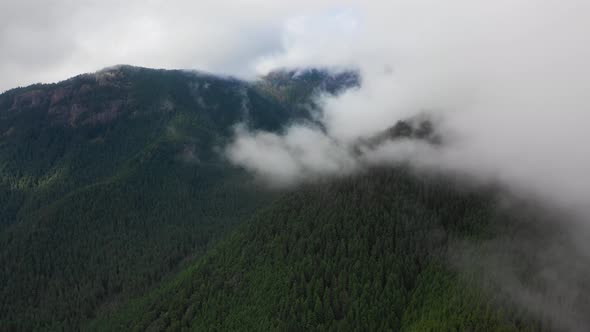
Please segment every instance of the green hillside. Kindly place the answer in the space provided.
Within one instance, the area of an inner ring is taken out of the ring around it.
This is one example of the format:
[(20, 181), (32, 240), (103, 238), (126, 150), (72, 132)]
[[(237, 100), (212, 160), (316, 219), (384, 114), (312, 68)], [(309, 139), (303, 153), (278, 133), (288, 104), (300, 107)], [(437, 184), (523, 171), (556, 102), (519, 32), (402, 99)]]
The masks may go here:
[[(402, 167), (372, 170), (349, 178), (329, 179), (284, 190), (272, 190), (261, 186), (245, 171), (230, 164), (221, 152), (233, 135), (235, 124), (276, 133), (295, 121), (313, 121), (314, 97), (320, 93), (338, 93), (361, 83), (356, 72), (335, 74), (320, 70), (278, 71), (252, 82), (194, 72), (160, 70), (119, 66), (60, 82), (13, 89), (0, 95), (0, 331), (183, 331), (349, 330), (432, 331), (507, 331), (548, 330), (553, 326), (546, 320), (540, 321), (493, 284), (481, 277), (496, 268), (480, 260), (478, 268), (466, 269), (456, 262), (457, 247), (467, 258), (478, 260), (478, 252), (489, 240), (530, 233), (543, 242), (527, 220), (535, 217), (500, 208), (496, 188), (470, 188), (449, 179), (414, 174)], [(399, 123), (358, 145), (369, 148), (391, 139), (422, 139), (442, 145), (427, 117)], [(536, 266), (528, 256), (514, 257), (525, 263), (515, 271), (526, 282)], [(534, 285), (544, 288), (543, 279)]]
[(72, 330), (102, 311), (116, 306), (130, 296), (140, 294), (205, 252), (210, 245), (276, 195), (262, 190), (241, 170), (230, 166), (219, 151), (231, 136), (234, 125), (242, 121), (252, 128), (278, 131), (284, 124), (306, 117), (298, 103), (287, 104), (278, 97), (307, 89), (297, 97), (301, 104), (311, 102), (310, 96), (324, 88), (325, 80), (337, 84), (338, 76), (326, 75), (310, 79), (305, 75), (292, 81), (293, 87), (281, 92), (263, 79), (255, 83), (191, 72), (159, 70), (122, 66), (79, 76), (59, 83), (14, 89), (0, 95), (0, 286), (0, 326), (11, 330)]
[(510, 216), (498, 209), (493, 192), (473, 192), (462, 189), (452, 182), (433, 179), (419, 180), (402, 169), (374, 171), (354, 178), (305, 186), (286, 195), (254, 216), (252, 220), (212, 249), (199, 261), (159, 288), (130, 302), (120, 310), (108, 312), (86, 328), (98, 331), (116, 330), (125, 331), (264, 331), (273, 330), (296, 331), (310, 330), (409, 331), (525, 331), (539, 330), (543, 327), (501, 298), (494, 296), (493, 290), (480, 287), (472, 274), (456, 270), (448, 261), (449, 246), (460, 241), (470, 241), (474, 246), (511, 229)]

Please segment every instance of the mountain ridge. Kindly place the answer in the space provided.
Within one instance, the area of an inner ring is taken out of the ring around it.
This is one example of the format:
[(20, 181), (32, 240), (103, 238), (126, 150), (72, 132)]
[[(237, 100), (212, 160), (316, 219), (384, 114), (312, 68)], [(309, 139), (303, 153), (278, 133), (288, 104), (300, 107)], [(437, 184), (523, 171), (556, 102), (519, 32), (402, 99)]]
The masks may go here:
[[(360, 329), (426, 331), (482, 330), (553, 330), (557, 325), (515, 305), (498, 287), (482, 283), (480, 276), (490, 269), (480, 252), (495, 237), (515, 241), (535, 227), (531, 217), (505, 212), (497, 201), (497, 189), (463, 186), (460, 179), (416, 173), (406, 167), (372, 168), (353, 176), (320, 179), (281, 190), (264, 187), (245, 170), (229, 163), (220, 151), (234, 136), (236, 123), (251, 129), (278, 133), (291, 123), (313, 121), (317, 95), (342, 93), (363, 83), (357, 71), (334, 73), (314, 69), (277, 71), (254, 82), (181, 71), (122, 66), (52, 84), (13, 89), (0, 95), (0, 215), (0, 325), (11, 331), (128, 330), (339, 330)], [(371, 149), (393, 140), (418, 139), (430, 144), (442, 144), (434, 121), (426, 115), (396, 123), (383, 131), (358, 142), (357, 149)], [(453, 263), (453, 247), (461, 247), (464, 260), (480, 260), (483, 270), (471, 272)], [(527, 282), (538, 258), (522, 254), (525, 266), (513, 266)], [(543, 279), (533, 281), (546, 288)]]
[[(148, 288), (177, 269), (178, 265), (200, 255), (215, 241), (275, 195), (262, 189), (244, 171), (229, 164), (217, 150), (234, 135), (232, 125), (247, 120), (252, 129), (279, 130), (282, 125), (305, 114), (292, 112), (293, 107), (263, 92), (253, 83), (179, 71), (157, 70), (124, 66), (92, 74), (84, 74), (59, 83), (14, 89), (0, 95), (0, 202), (0, 261), (3, 267), (0, 271), (0, 323), (14, 330), (48, 330), (73, 329), (92, 316), (99, 307), (115, 298), (124, 298)], [(300, 102), (305, 105), (313, 97), (307, 81)]]

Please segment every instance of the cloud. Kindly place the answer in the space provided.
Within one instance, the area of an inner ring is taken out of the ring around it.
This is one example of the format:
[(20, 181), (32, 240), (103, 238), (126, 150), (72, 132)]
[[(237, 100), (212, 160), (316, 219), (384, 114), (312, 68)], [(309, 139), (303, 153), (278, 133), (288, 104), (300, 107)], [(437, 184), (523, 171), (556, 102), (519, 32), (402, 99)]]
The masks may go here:
[(101, 68), (118, 64), (128, 64), (151, 67), (175, 69), (197, 69), (252, 78), (256, 73), (253, 61), (264, 55), (281, 50), (281, 25), (291, 17), (307, 15), (315, 11), (322, 11), (341, 6), (337, 0), (317, 1), (305, 0), (287, 3), (268, 0), (239, 0), (197, 1), (181, 0), (167, 1), (155, 0), (105, 1), (85, 0), (78, 1), (60, 0), (0, 1), (0, 91), (37, 82), (54, 82), (85, 72), (93, 72)]
[[(332, 10), (309, 16), (298, 16), (287, 19), (283, 24), (281, 35), (281, 43), (275, 51), (260, 57), (253, 63), (257, 72), (263, 74), (278, 67), (290, 68), (295, 67), (320, 67), (327, 68), (336, 66), (349, 67), (355, 64), (354, 56), (355, 52), (354, 47), (362, 36), (361, 25), (355, 12), (351, 9), (341, 10)], [(344, 35), (346, 38), (335, 37)]]
[(248, 132), (244, 127), (239, 127), (236, 131), (237, 138), (229, 147), (226, 152), (230, 160), (238, 164), (243, 165), (249, 170), (267, 180), (270, 185), (277, 186), (286, 186), (294, 184), (305, 179), (329, 176), (350, 174), (358, 168), (357, 162), (352, 153), (316, 128), (310, 125), (299, 125), (291, 128), (283, 135), (265, 132)]
[[(371, 165), (408, 163), (420, 171), (459, 174), (472, 182), (501, 184), (510, 194), (536, 203), (536, 214), (554, 211), (549, 240), (544, 242), (518, 233), (506, 243), (492, 243), (461, 269), (469, 268), (477, 261), (482, 263), (484, 272), (494, 277), (494, 283), (518, 304), (551, 321), (559, 329), (588, 330), (588, 321), (582, 318), (588, 305), (578, 306), (581, 294), (587, 294), (587, 269), (590, 253), (587, 239), (590, 234), (590, 129), (590, 61), (590, 44), (588, 38), (590, 3), (582, 0), (511, 1), (417, 0), (411, 1), (363, 2), (351, 18), (359, 22), (352, 33), (343, 27), (328, 40), (320, 34), (316, 41), (316, 29), (297, 28), (294, 33), (288, 24), (284, 30), (288, 43), (282, 43), (282, 51), (261, 59), (261, 68), (329, 63), (335, 67), (351, 65), (360, 69), (363, 79), (361, 88), (348, 91), (338, 96), (322, 96), (318, 102), (323, 108), (317, 119), (323, 129), (295, 124), (281, 134), (241, 131), (236, 134), (236, 144), (230, 145), (230, 160), (251, 170), (259, 177), (276, 184), (291, 184), (360, 171)], [(442, 145), (433, 145), (414, 140), (391, 141), (359, 154), (351, 153), (360, 140), (377, 135), (399, 121), (419, 114), (430, 114), (435, 120), (437, 134), (442, 138)], [(517, 275), (524, 260), (536, 274)], [(266, 162), (280, 156), (284, 156), (280, 163)], [(524, 282), (531, 278), (542, 285)], [(302, 22), (315, 22), (313, 17)], [(246, 141), (248, 149), (241, 148)], [(306, 161), (311, 154), (313, 162)]]
[[(479, 177), (498, 180), (523, 190), (536, 193), (566, 206), (590, 206), (590, 177), (585, 173), (590, 167), (590, 147), (581, 142), (589, 141), (590, 97), (586, 89), (590, 85), (589, 44), (585, 42), (588, 25), (585, 9), (590, 9), (590, 3), (578, 0), (554, 1), (498, 1), (487, 3), (459, 0), (447, 1), (420, 0), (411, 2), (401, 1), (357, 3), (354, 12), (339, 11), (330, 22), (323, 13), (284, 24), (282, 50), (260, 58), (259, 68), (332, 64), (336, 67), (354, 66), (361, 69), (363, 86), (335, 97), (325, 96), (319, 101), (323, 110), (319, 117), (326, 130), (308, 128), (307, 132), (330, 142), (335, 151), (346, 150), (360, 138), (373, 135), (414, 114), (430, 113), (440, 119), (439, 130), (446, 138), (446, 145), (434, 152), (419, 146), (405, 156), (421, 166), (460, 171)], [(382, 148), (383, 156), (367, 156), (370, 160), (401, 159), (394, 151), (407, 148)], [(288, 147), (293, 126), (282, 136), (273, 136), (278, 146)], [(250, 163), (243, 159), (239, 163), (264, 173), (254, 157)], [(249, 140), (266, 136), (262, 133), (246, 133)], [(330, 23), (330, 29), (318, 28), (318, 21)], [(344, 159), (341, 168), (348, 169), (349, 159)], [(312, 167), (308, 167), (305, 174), (314, 174)], [(298, 174), (287, 177), (305, 179)], [(328, 31), (329, 39), (319, 31)], [(316, 149), (312, 143), (306, 149)]]

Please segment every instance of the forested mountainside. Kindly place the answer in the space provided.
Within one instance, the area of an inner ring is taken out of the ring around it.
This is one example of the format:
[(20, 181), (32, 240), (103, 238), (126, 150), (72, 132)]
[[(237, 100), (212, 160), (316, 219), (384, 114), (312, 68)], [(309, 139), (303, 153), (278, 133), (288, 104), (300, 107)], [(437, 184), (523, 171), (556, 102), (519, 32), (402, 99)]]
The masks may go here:
[[(336, 94), (361, 83), (354, 71), (334, 74), (319, 70), (279, 71), (252, 82), (186, 71), (172, 71), (120, 66), (53, 84), (13, 89), (0, 96), (0, 331), (187, 331), (265, 330), (516, 331), (543, 331), (567, 326), (542, 317), (485, 277), (507, 267), (519, 281), (545, 290), (545, 279), (536, 280), (536, 256), (546, 252), (504, 253), (519, 263), (510, 267), (495, 264), (482, 254), (489, 243), (502, 238), (509, 244), (531, 237), (547, 246), (553, 243), (545, 236), (560, 233), (539, 229), (537, 207), (509, 209), (502, 202), (504, 194), (499, 188), (468, 186), (463, 179), (415, 173), (402, 165), (373, 169), (345, 178), (332, 178), (276, 191), (262, 186), (243, 170), (231, 165), (220, 152), (232, 136), (235, 124), (275, 132), (296, 121), (313, 121), (314, 96), (321, 93)], [(357, 148), (372, 148), (392, 139), (421, 139), (433, 144), (444, 144), (426, 116), (393, 125), (378, 135), (359, 141)], [(587, 301), (581, 292), (579, 301), (562, 306), (561, 311), (572, 311), (571, 305)]]
[(452, 246), (465, 241), (475, 248), (500, 234), (514, 234), (523, 224), (499, 207), (495, 190), (475, 191), (467, 190), (454, 182), (433, 178), (419, 178), (402, 168), (391, 169), (376, 169), (360, 176), (298, 188), (257, 213), (248, 224), (240, 227), (194, 264), (160, 287), (112, 312), (106, 312), (89, 326), (89, 330), (170, 331), (193, 330), (197, 331), (274, 330), (294, 331), (357, 330), (378, 331), (536, 331), (551, 329), (549, 324), (531, 319), (530, 313), (515, 306), (492, 288), (482, 287), (475, 272), (462, 271), (449, 261)]
[(119, 65), (93, 74), (84, 74), (56, 84), (40, 84), (8, 91), (0, 95), (0, 271), (0, 330), (76, 330), (99, 312), (115, 307), (129, 297), (140, 295), (164, 278), (201, 255), (210, 245), (276, 195), (260, 188), (241, 170), (229, 165), (219, 151), (230, 137), (235, 124), (244, 123), (251, 128), (275, 131), (291, 121), (307, 117), (312, 95), (323, 92), (334, 93), (359, 84), (358, 77), (355, 73), (331, 74), (318, 70), (276, 72), (255, 82), (248, 82), (194, 72), (157, 70)]

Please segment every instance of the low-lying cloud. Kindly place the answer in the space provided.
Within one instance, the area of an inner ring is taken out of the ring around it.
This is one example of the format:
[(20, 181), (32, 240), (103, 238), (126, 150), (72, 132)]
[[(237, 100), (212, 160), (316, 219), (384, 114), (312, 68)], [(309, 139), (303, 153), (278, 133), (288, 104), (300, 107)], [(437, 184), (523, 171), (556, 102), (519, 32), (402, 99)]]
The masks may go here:
[[(273, 185), (291, 185), (321, 178), (345, 175), (360, 171), (371, 165), (408, 164), (422, 171), (457, 173), (476, 182), (500, 184), (514, 195), (539, 203), (546, 208), (566, 212), (555, 217), (564, 236), (550, 243), (537, 241), (527, 247), (515, 238), (509, 241), (515, 248), (498, 260), (496, 253), (503, 247), (491, 242), (489, 252), (475, 258), (497, 274), (495, 282), (517, 303), (552, 321), (556, 328), (568, 330), (587, 330), (589, 323), (581, 319), (589, 306), (576, 306), (568, 315), (554, 310), (565, 303), (572, 308), (586, 290), (578, 285), (586, 285), (587, 269), (570, 268), (588, 265), (590, 254), (587, 238), (590, 225), (590, 64), (590, 45), (588, 38), (590, 2), (580, 0), (514, 1), (503, 0), (490, 2), (454, 0), (450, 1), (418, 0), (362, 3), (355, 15), (341, 17), (353, 21), (331, 39), (317, 43), (297, 42), (314, 40), (314, 31), (287, 29), (283, 51), (263, 58), (259, 68), (314, 65), (353, 66), (360, 69), (363, 85), (337, 96), (322, 95), (318, 101), (321, 111), (316, 120), (323, 125), (295, 124), (280, 133), (253, 132), (242, 128), (236, 132), (235, 141), (226, 150), (230, 159)], [(430, 114), (442, 143), (433, 145), (424, 141), (404, 139), (389, 141), (370, 149), (356, 149), (358, 142), (376, 135), (402, 120), (411, 118), (420, 114)], [(522, 284), (515, 272), (520, 269), (515, 253), (526, 252), (530, 264), (538, 269), (544, 289)], [(558, 277), (572, 272), (568, 279)], [(334, 54), (333, 49), (347, 51)]]
[[(586, 42), (588, 2), (576, 0), (556, 1), (498, 1), (490, 3), (457, 0), (444, 2), (422, 0), (410, 2), (398, 1), (360, 5), (354, 16), (344, 11), (333, 26), (341, 26), (341, 33), (332, 33), (330, 42), (313, 43), (315, 31), (287, 26), (283, 52), (261, 58), (262, 67), (301, 66), (313, 65), (354, 66), (361, 69), (363, 85), (337, 96), (321, 96), (319, 102), (323, 111), (317, 116), (324, 128), (301, 124), (286, 128), (282, 134), (238, 131), (235, 142), (228, 150), (231, 160), (277, 183), (291, 183), (329, 174), (347, 174), (367, 164), (409, 160), (418, 166), (464, 172), (476, 177), (499, 181), (553, 200), (560, 204), (582, 208), (590, 205), (590, 176), (586, 173), (590, 166), (590, 131), (586, 129), (590, 121), (590, 64), (590, 43)], [(359, 139), (370, 137), (402, 120), (424, 112), (438, 118), (437, 128), (446, 143), (434, 149), (424, 144), (405, 141), (391, 142), (359, 158), (352, 156), (350, 150)], [(298, 22), (314, 22), (312, 17)]]
[(344, 145), (324, 134), (318, 129), (314, 127), (301, 125), (290, 128), (287, 133), (282, 135), (265, 132), (250, 132), (241, 127), (236, 130), (237, 137), (231, 146), (226, 150), (231, 161), (245, 167), (267, 181), (270, 185), (283, 186), (290, 185), (313, 177), (322, 176), (342, 175), (349, 174), (358, 169), (357, 161)]

